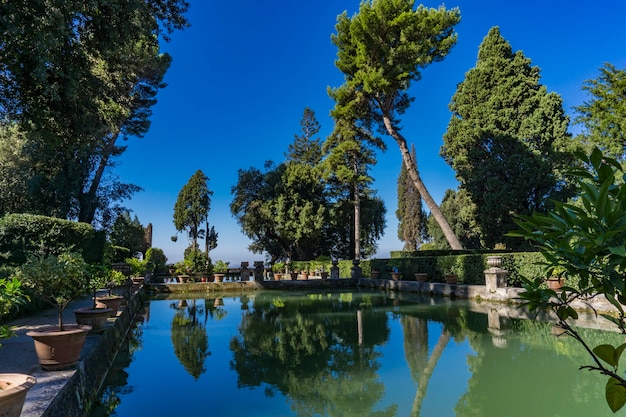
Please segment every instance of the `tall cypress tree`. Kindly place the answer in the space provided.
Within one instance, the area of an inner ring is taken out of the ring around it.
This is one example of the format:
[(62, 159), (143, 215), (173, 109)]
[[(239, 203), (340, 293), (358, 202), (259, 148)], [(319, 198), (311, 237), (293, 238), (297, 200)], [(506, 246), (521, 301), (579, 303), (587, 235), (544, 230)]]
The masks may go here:
[[(396, 212), (396, 216), (398, 220), (398, 237), (404, 244), (404, 250), (411, 251), (418, 250), (421, 245), (428, 237), (426, 219), (427, 221), (427, 215), (423, 208), (422, 198), (408, 174), (405, 164), (402, 163), (397, 185), (397, 190), (398, 206)], [(413, 144), (411, 148), (411, 153), (413, 160), (416, 160), (415, 155), (415, 148)]]
[(564, 199), (566, 186), (560, 171), (572, 158), (565, 150), (571, 143), (567, 128), (569, 120), (564, 113), (561, 96), (550, 92), (540, 82), (540, 71), (521, 51), (513, 52), (509, 43), (502, 37), (498, 28), (493, 27), (480, 45), (476, 66), (466, 73), (464, 81), (459, 84), (449, 107), (453, 113), (446, 132), (441, 154), (455, 171), (461, 188), (465, 189), (477, 207), (479, 224), (485, 246), (491, 248), (501, 242), (514, 249), (520, 241), (503, 235), (516, 228), (512, 218), (514, 214), (529, 214), (536, 211), (543, 212), (549, 205), (549, 199)]

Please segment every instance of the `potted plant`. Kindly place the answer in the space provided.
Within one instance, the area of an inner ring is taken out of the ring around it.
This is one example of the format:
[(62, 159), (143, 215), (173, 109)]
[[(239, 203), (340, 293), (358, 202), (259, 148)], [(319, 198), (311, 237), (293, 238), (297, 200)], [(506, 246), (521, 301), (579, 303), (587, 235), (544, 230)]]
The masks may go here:
[(71, 300), (85, 291), (86, 285), (87, 267), (81, 255), (73, 252), (67, 252), (56, 256), (52, 255), (35, 257), (30, 259), (16, 271), (16, 275), (30, 290), (34, 296), (54, 307), (58, 314), (58, 326), (53, 326), (34, 331), (30, 331), (26, 334), (33, 338), (40, 365), (45, 370), (58, 370), (70, 368), (75, 365), (79, 358), (87, 334), (91, 329), (90, 325), (67, 324), (63, 323), (63, 312)]
[(125, 300), (123, 296), (113, 294), (113, 289), (115, 288), (124, 286), (127, 280), (125, 276), (122, 272), (114, 270), (108, 270), (106, 283), (107, 295), (105, 296), (97, 296), (96, 299), (99, 308), (106, 307), (112, 310), (109, 316), (116, 316), (124, 300)]
[(93, 333), (98, 333), (103, 331), (108, 318), (112, 312), (112, 308), (103, 307), (99, 307), (96, 298), (98, 290), (106, 286), (108, 278), (104, 270), (92, 266), (87, 283), (87, 287), (92, 296), (92, 305), (89, 307), (85, 307), (74, 310), (77, 324), (90, 325)]
[(221, 282), (223, 281), (224, 277), (228, 270), (228, 263), (225, 262), (221, 260), (217, 260), (213, 266), (213, 271), (214, 281), (217, 282)]
[(372, 269), (370, 276), (372, 279), (379, 279), (381, 274), (380, 270), (376, 268)]
[(451, 271), (450, 272), (444, 273), (444, 279), (447, 284), (454, 285), (458, 283), (458, 275), (455, 273)]
[(300, 274), (303, 280), (308, 280), (310, 273), (310, 263), (308, 262), (304, 262), (303, 265), (303, 269)]
[[(23, 407), (28, 390), (36, 383), (36, 379), (30, 375), (15, 373), (0, 374), (0, 416), (13, 417), (19, 417)], [(21, 282), (14, 277), (11, 279), (4, 278), (0, 279), (0, 314), (3, 315), (9, 312), (12, 307), (16, 305), (22, 304), (27, 301), (27, 297), (23, 293), (21, 287)], [(10, 337), (14, 334), (11, 328), (3, 324), (0, 328), (0, 339)]]
[(284, 262), (277, 262), (273, 264), (272, 269), (275, 281), (276, 280), (281, 280), (283, 272), (284, 272), (286, 267)]
[(415, 273), (414, 275), (417, 282), (426, 282), (428, 279), (428, 274), (426, 273)]

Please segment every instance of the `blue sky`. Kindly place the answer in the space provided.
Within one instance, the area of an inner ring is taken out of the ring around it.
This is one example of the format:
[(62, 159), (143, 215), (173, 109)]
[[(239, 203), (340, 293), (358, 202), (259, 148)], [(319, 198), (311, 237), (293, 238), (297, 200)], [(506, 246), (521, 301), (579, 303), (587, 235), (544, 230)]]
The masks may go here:
[[(164, 250), (169, 262), (179, 261), (187, 244), (186, 235), (180, 235), (176, 244), (169, 238), (176, 233), (172, 220), (173, 207), (180, 189), (198, 168), (210, 178), (209, 187), (213, 192), (209, 221), (219, 234), (218, 247), (210, 253), (212, 258), (233, 262), (263, 260), (263, 255), (250, 253), (247, 249), (249, 242), (230, 213), (231, 187), (237, 182), (237, 169), (261, 168), (266, 160), (282, 161), (288, 146), (300, 131), (300, 122), (305, 106), (314, 110), (321, 125), (320, 137), (324, 138), (333, 129), (329, 113), (333, 106), (326, 88), (341, 85), (343, 77), (334, 64), (337, 50), (330, 40), (338, 14), (346, 10), (350, 16), (358, 10), (360, 0), (285, 1), (241, 1), (190, 0), (189, 18), (192, 27), (174, 34), (171, 42), (162, 46), (174, 59), (166, 77), (167, 87), (160, 91), (153, 112), (151, 129), (143, 139), (133, 138), (114, 171), (122, 181), (138, 184), (145, 189), (125, 203), (144, 225), (153, 223), (153, 245)], [(458, 0), (445, 3), (446, 8), (460, 7), (461, 23), (457, 25), (458, 43), (444, 61), (432, 65), (422, 73), (422, 79), (412, 85), (410, 92), (416, 100), (402, 118), (403, 133), (409, 144), (415, 143), (420, 174), (435, 200), (440, 202), (445, 190), (457, 186), (454, 173), (438, 154), (450, 116), (448, 105), (458, 83), (463, 81), (465, 72), (475, 65), (478, 47), (491, 27), (498, 26), (514, 50), (522, 50), (541, 71), (541, 83), (562, 96), (567, 114), (586, 99), (581, 87), (585, 80), (597, 77), (601, 66), (607, 61), (620, 68), (626, 68), (626, 1), (608, 0), (594, 5), (582, 0), (540, 0), (514, 1), (492, 0)], [(401, 164), (400, 152), (391, 138), (387, 137), (388, 151), (378, 156), (378, 164), (373, 168), (374, 186), (387, 206), (387, 229), (379, 244), (378, 257), (389, 257), (389, 250), (400, 250), (403, 244), (397, 239), (396, 184)], [(426, 7), (439, 7), (440, 2), (424, 2)]]

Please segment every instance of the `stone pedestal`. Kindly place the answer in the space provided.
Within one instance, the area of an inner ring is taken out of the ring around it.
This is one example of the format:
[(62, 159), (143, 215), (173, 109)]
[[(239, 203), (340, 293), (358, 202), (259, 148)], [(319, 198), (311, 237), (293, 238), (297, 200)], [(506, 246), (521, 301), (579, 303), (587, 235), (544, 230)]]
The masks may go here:
[(484, 271), (485, 277), (486, 292), (491, 293), (495, 293), (498, 288), (505, 288), (507, 285), (507, 280), (508, 272), (500, 267), (502, 263), (502, 256), (488, 256), (487, 259), (487, 264), (491, 267)]
[(264, 266), (264, 262), (262, 261), (255, 261), (254, 264), (255, 271), (254, 274), (255, 281), (259, 282), (263, 281)]
[(333, 279), (339, 279), (339, 273), (338, 260), (334, 259), (332, 261), (332, 266), (330, 269), (330, 278)]
[(249, 264), (248, 262), (242, 261), (241, 264), (241, 280), (242, 282), (246, 282), (250, 280), (250, 269), (248, 268)]
[(353, 266), (351, 269), (351, 278), (356, 279), (358, 279), (362, 277), (362, 270), (360, 266), (359, 267), (360, 261), (359, 259), (356, 259), (351, 262), (353, 262)]

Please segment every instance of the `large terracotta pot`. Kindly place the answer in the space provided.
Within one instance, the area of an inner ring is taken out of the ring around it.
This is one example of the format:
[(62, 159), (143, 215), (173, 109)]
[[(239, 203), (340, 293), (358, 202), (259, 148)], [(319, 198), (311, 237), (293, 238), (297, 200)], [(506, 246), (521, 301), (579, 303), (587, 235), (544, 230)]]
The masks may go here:
[(103, 331), (108, 319), (111, 315), (112, 309), (110, 308), (98, 308), (94, 309), (90, 308), (81, 308), (73, 311), (76, 318), (76, 322), (81, 325), (88, 325), (92, 327), (92, 333), (98, 333)]
[(221, 273), (215, 273), (213, 274), (214, 278), (214, 282), (223, 282), (223, 281), (225, 274)]
[(547, 279), (547, 284), (550, 289), (555, 290), (559, 290), (564, 285), (565, 279), (566, 278), (553, 277), (551, 277)]
[(123, 301), (124, 301), (124, 297), (120, 296), (110, 296), (100, 296), (96, 297), (96, 308), (109, 308), (112, 310), (110, 314), (111, 318), (112, 317), (116, 316), (120, 308)]
[(416, 281), (421, 282), (426, 282), (428, 279), (428, 274), (426, 273), (416, 273), (414, 274)]
[(9, 373), (7, 374), (0, 374), (0, 416), (5, 417), (19, 417), (23, 407), (28, 390), (36, 384), (36, 379), (30, 375)]
[(45, 370), (50, 371), (68, 369), (74, 366), (79, 359), (82, 348), (84, 344), (87, 333), (92, 330), (90, 325), (65, 325), (63, 331), (59, 331), (57, 327), (50, 327), (35, 331), (29, 331), (27, 335), (33, 337), (36, 352), (38, 357), (40, 366)]
[(371, 273), (370, 275), (372, 279), (379, 279), (381, 274), (380, 271), (371, 271)]

